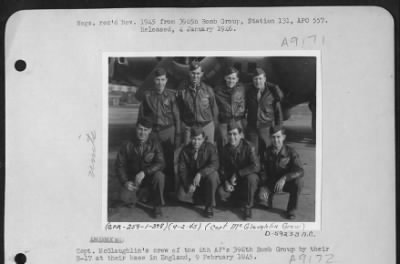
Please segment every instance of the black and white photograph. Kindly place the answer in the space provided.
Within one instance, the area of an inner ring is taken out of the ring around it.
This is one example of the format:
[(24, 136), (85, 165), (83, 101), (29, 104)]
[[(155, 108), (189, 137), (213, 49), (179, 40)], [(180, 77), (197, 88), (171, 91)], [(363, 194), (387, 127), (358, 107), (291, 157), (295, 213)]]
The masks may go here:
[(242, 55), (238, 56), (201, 56), (194, 53), (189, 56), (121, 56), (107, 56), (108, 82), (108, 129), (107, 222), (238, 222), (242, 221), (271, 222), (315, 222), (318, 203), (317, 149), (318, 145), (317, 134), (317, 56), (304, 52), (295, 56), (263, 53), (249, 56)]
[(314, 263), (396, 263), (396, 102), (395, 33), (395, 21), (389, 11), (377, 6), (247, 6), (217, 6), (150, 7), (130, 8), (58, 9), (32, 9), (15, 12), (5, 22), (5, 140), (4, 237), (4, 264), (45, 263), (56, 258), (59, 263), (251, 263), (297, 264)]

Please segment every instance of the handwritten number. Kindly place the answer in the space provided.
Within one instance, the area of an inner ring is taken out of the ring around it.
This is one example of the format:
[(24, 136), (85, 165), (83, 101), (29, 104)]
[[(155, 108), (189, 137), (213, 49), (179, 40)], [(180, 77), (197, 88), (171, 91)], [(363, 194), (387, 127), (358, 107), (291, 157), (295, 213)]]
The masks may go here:
[(327, 260), (326, 261), (327, 264), (329, 264), (333, 263), (333, 260), (334, 254), (328, 254), (325, 256), (329, 256)]

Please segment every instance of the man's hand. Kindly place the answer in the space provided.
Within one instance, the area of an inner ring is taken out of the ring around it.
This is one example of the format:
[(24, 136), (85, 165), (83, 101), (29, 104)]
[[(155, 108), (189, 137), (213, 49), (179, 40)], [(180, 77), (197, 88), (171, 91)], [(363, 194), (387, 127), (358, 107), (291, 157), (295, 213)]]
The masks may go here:
[(135, 180), (136, 186), (140, 186), (141, 183), (145, 176), (145, 173), (142, 171), (140, 172), (136, 175)]
[(234, 186), (230, 183), (228, 182), (230, 181), (225, 181), (225, 191), (229, 192), (233, 192), (234, 190)]
[(235, 172), (230, 179), (230, 183), (231, 185), (236, 186), (237, 184), (237, 177)]
[(269, 196), (270, 194), (265, 187), (260, 187), (259, 195), (259, 199), (263, 201), (268, 201)]
[(189, 188), (188, 192), (191, 193), (195, 192), (196, 188), (192, 183), (189, 187)]
[(282, 177), (276, 182), (275, 186), (274, 191), (279, 193), (280, 191), (281, 193), (286, 182), (286, 177), (284, 176)]
[(200, 186), (201, 174), (199, 173), (197, 173), (194, 178), (193, 180), (193, 184), (195, 187), (199, 187)]
[(136, 189), (136, 187), (132, 181), (127, 181), (125, 184), (125, 188), (130, 191), (134, 191), (132, 190)]

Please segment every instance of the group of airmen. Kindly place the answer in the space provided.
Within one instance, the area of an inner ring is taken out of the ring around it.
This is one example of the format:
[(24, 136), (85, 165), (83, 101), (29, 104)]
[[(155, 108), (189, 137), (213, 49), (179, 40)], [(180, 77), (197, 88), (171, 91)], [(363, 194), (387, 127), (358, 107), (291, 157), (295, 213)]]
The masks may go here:
[(204, 216), (210, 218), (214, 216), (215, 205), (232, 203), (241, 206), (244, 220), (252, 219), (252, 208), (256, 202), (268, 208), (273, 208), (273, 193), (286, 192), (290, 193), (285, 215), (289, 219), (295, 219), (299, 196), (303, 185), (303, 168), (297, 153), (293, 148), (285, 144), (285, 131), (282, 125), (282, 113), (280, 103), (284, 95), (278, 86), (269, 82), (263, 69), (255, 68), (252, 74), (252, 83), (245, 85), (239, 82), (239, 71), (233, 67), (228, 67), (224, 74), (225, 83), (213, 89), (202, 81), (203, 71), (201, 65), (194, 60), (189, 67), (189, 78), (181, 83), (176, 90), (165, 89), (169, 77), (165, 69), (159, 68), (154, 71), (154, 87), (144, 93), (140, 107), (133, 139), (123, 145), (118, 153), (115, 165), (118, 176), (122, 184), (121, 199), (128, 203), (131, 196), (138, 195), (137, 190), (148, 189), (155, 219), (162, 216), (162, 207), (165, 203), (164, 194), (172, 191), (179, 201), (205, 205)]

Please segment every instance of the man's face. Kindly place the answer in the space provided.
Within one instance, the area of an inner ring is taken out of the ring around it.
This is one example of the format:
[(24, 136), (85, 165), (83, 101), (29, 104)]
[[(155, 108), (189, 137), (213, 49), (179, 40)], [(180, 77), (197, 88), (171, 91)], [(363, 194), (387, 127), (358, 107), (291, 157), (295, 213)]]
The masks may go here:
[(147, 128), (139, 124), (136, 127), (136, 134), (138, 139), (142, 142), (148, 141), (147, 140), (152, 130), (151, 128)]
[(155, 89), (160, 92), (162, 92), (164, 89), (166, 85), (168, 80), (166, 76), (167, 75), (160, 75), (162, 76), (158, 76), (154, 78)]
[(198, 68), (192, 71), (190, 71), (190, 79), (192, 83), (193, 84), (197, 85), (200, 84), (202, 76), (203, 76), (203, 73), (201, 67), (198, 67)]
[(233, 73), (231, 74), (224, 77), (226, 78), (224, 78), (226, 82), (227, 87), (232, 88), (236, 85), (239, 80), (239, 77), (238, 79), (237, 73)]
[(263, 89), (265, 87), (266, 79), (265, 75), (263, 74), (253, 77), (253, 84), (255, 87), (255, 88), (259, 89)]
[(271, 136), (272, 138), (272, 145), (278, 150), (280, 150), (282, 148), (284, 140), (285, 140), (286, 136), (286, 135), (281, 132), (283, 131), (279, 131), (277, 132)]
[(235, 147), (239, 144), (242, 137), (242, 136), (238, 129), (236, 127), (235, 129), (228, 131), (228, 140), (229, 144), (230, 144)]
[(205, 139), (203, 135), (204, 134), (200, 134), (200, 135), (192, 137), (191, 138), (191, 143), (194, 149), (199, 149), (202, 144), (203, 143)]

